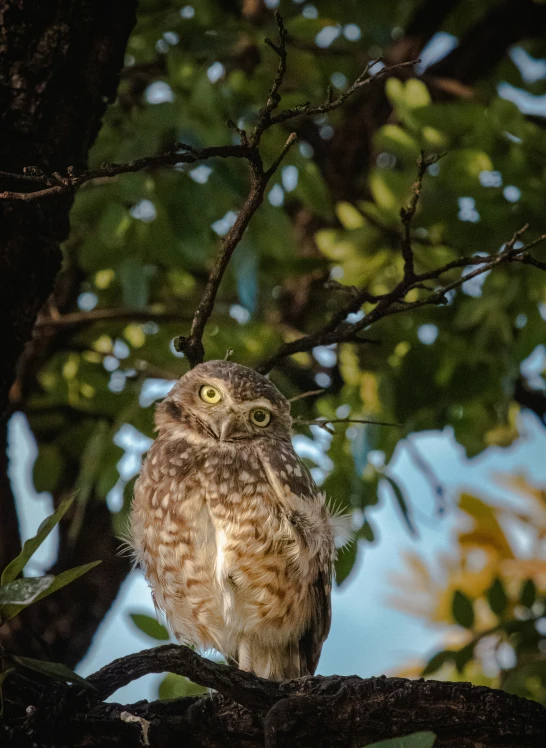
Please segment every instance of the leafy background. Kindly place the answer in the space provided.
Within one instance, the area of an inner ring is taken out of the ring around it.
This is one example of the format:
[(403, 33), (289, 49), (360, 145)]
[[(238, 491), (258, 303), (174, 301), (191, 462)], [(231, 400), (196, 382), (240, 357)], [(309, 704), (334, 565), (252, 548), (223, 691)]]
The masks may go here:
[[(400, 651), (395, 670), (495, 685), (546, 702), (546, 475), (543, 468), (546, 287), (540, 271), (517, 264), (468, 282), (441, 308), (426, 308), (384, 319), (369, 333), (380, 345), (345, 344), (296, 355), (273, 370), (271, 377), (289, 398), (320, 387), (325, 393), (295, 402), (294, 413), (302, 418), (368, 418), (396, 423), (398, 427), (337, 425), (334, 436), (316, 427), (301, 427), (295, 442), (327, 493), (353, 511), (356, 541), (339, 555), (335, 616), (364, 618), (369, 598), (380, 612), (389, 589), (395, 606), (416, 616), (420, 625), (402, 623), (415, 639), (419, 662)], [(204, 338), (208, 358), (222, 358), (230, 347), (235, 360), (254, 367), (280, 344), (320, 327), (339, 306), (341, 292), (324, 289), (327, 278), (384, 294), (402, 274), (399, 209), (409, 200), (419, 152), (448, 153), (427, 172), (414, 228), (414, 249), (420, 268), (433, 268), (465, 254), (495, 252), (524, 224), (531, 223), (530, 238), (544, 231), (546, 43), (538, 37), (516, 42), (500, 60), (491, 60), (471, 76), (455, 55), (463, 56), (466, 34), (500, 3), (463, 0), (423, 35), (424, 50), (416, 78), (408, 73), (366, 90), (338, 112), (296, 124), (300, 143), (288, 155), (230, 265)], [(26, 534), (52, 506), (76, 491), (74, 506), (60, 526), (60, 565), (76, 566), (83, 546), (92, 552), (94, 533), (106, 533), (113, 541), (94, 556), (116, 565), (100, 621), (128, 571), (128, 563), (114, 560), (116, 537), (123, 533), (140, 456), (152, 437), (153, 403), (187, 367), (171, 341), (186, 332), (217, 249), (247, 192), (245, 164), (220, 160), (204, 164), (158, 169), (90, 183), (78, 192), (58, 290), (37, 326), (34, 354), (23, 370), (12, 422), (12, 474)], [(261, 40), (276, 31), (270, 11), (259, 3), (145, 1), (128, 47), (118, 100), (111, 106), (91, 158), (91, 166), (161, 153), (177, 140), (198, 147), (232, 142), (228, 118), (247, 128), (267, 95), (276, 61)], [(396, 61), (421, 4), (391, 0), (361, 4), (341, 0), (337, 3), (280, 3), (290, 35), (288, 72), (283, 89), (283, 106), (323, 99), (328, 84), (341, 91), (377, 56)], [(140, 587), (105, 623), (115, 643), (122, 621), (157, 640), (169, 636), (142, 612), (151, 608)], [(288, 132), (279, 126), (265, 135), (262, 154), (269, 163), (282, 147)], [(158, 687), (162, 699), (195, 688), (172, 675)], [(350, 647), (365, 650), (382, 626), (378, 618), (363, 642), (353, 625)], [(40, 573), (57, 553), (53, 540), (29, 572)], [(85, 644), (56, 653), (72, 667), (85, 653)], [(335, 653), (342, 640), (334, 626), (326, 670), (335, 670)], [(482, 469), (478, 492), (463, 489), (477, 464)], [(490, 480), (489, 465), (500, 471), (501, 490)], [(387, 583), (386, 567), (398, 566), (398, 577)], [(453, 60), (453, 77), (442, 71), (442, 60)], [(362, 586), (376, 568), (378, 581), (373, 588)], [(28, 466), (35, 444), (36, 456), (29, 482)], [(404, 546), (412, 553), (395, 561)]]

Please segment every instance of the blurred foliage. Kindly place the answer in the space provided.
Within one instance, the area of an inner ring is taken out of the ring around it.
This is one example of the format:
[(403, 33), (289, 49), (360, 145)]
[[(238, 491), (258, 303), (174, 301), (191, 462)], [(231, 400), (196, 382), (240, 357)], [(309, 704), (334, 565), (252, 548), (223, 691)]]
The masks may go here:
[[(28, 562), (71, 507), (74, 496), (62, 502), (59, 506), (40, 526), (36, 535), (26, 541), (20, 553), (3, 570), (0, 577), (0, 626), (9, 621), (30, 605), (60, 590), (99, 564), (100, 560), (67, 570), (55, 576), (51, 574), (37, 577), (20, 577)], [(2, 692), (2, 685), (14, 668), (7, 667), (7, 663), (13, 663), (42, 674), (54, 680), (76, 683), (90, 690), (95, 690), (91, 684), (62, 663), (51, 662), (13, 655), (7, 656), (2, 648), (0, 659), (0, 717), (3, 709)]]
[(453, 681), (463, 680), (499, 688), (546, 704), (546, 489), (531, 485), (523, 475), (502, 475), (499, 480), (502, 486), (514, 492), (512, 500), (498, 503), (467, 494), (460, 495), (458, 505), (458, 529), (453, 547), (427, 565), (416, 553), (406, 555), (407, 571), (392, 578), (397, 592), (391, 601), (395, 606), (423, 619), (429, 624), (446, 628), (446, 648), (433, 656), (425, 666), (411, 666), (405, 674), (422, 674)]
[(425, 731), (427, 732), (419, 732), (409, 735), (377, 742), (369, 745), (368, 748), (433, 748), (436, 737), (432, 732)]
[[(545, 230), (546, 132), (541, 121), (524, 116), (516, 105), (498, 96), (501, 82), (538, 97), (546, 91), (546, 75), (532, 80), (508, 56), (466, 97), (448, 99), (417, 78), (397, 77), (364, 89), (350, 105), (301, 126), (299, 145), (291, 150), (229, 265), (204, 340), (207, 358), (222, 358), (231, 347), (234, 360), (252, 366), (273, 353), (279, 344), (323, 326), (345, 299), (344, 292), (325, 290), (324, 281), (330, 277), (345, 285), (365, 286), (374, 294), (386, 293), (402, 275), (399, 208), (409, 202), (419, 151), (448, 154), (428, 171), (412, 230), (417, 269), (429, 270), (468, 253), (497, 251), (524, 223), (531, 223), (530, 239)], [(77, 193), (60, 289), (65, 291), (60, 312), (80, 313), (78, 325), (38, 329), (48, 352), (39, 362), (23, 406), (40, 451), (34, 470), (35, 489), (61, 495), (78, 490), (78, 513), (71, 532), (84, 532), (83, 514), (89, 499), (108, 502), (117, 535), (124, 529), (139, 457), (153, 436), (153, 400), (166, 392), (166, 383), (186, 372), (186, 363), (172, 348), (173, 337), (186, 334), (220, 241), (247, 193), (246, 166), (235, 159), (160, 169), (90, 182)], [(354, 509), (357, 540), (340, 555), (337, 581), (347, 578), (363, 545), (375, 539), (368, 509), (378, 503), (378, 483), (387, 483), (410, 533), (415, 525), (411, 505), (388, 471), (396, 446), (411, 432), (450, 427), (470, 458), (492, 445), (509, 446), (518, 436), (518, 411), (514, 390), (522, 365), (544, 341), (546, 281), (539, 271), (516, 263), (467, 283), (441, 308), (427, 307), (383, 319), (369, 334), (382, 345), (348, 344), (297, 355), (272, 371), (272, 378), (288, 397), (323, 386), (323, 395), (296, 401), (293, 410), (301, 419), (347, 417), (392, 421), (400, 427), (337, 425), (334, 437), (313, 426), (299, 441), (317, 479), (336, 503)], [(238, 4), (213, 1), (141, 0), (137, 25), (129, 41), (118, 99), (110, 109), (92, 153), (91, 166), (158, 154), (179, 140), (197, 148), (235, 141), (226, 119), (248, 128), (266, 99), (277, 62), (262, 37), (275, 35), (275, 23), (269, 11), (242, 18)], [(290, 34), (287, 77), (282, 89), (282, 107), (324, 99), (328, 84), (341, 91), (363, 70), (368, 60), (387, 53), (421, 3), (411, 0), (315, 2), (313, 6), (282, 0), (280, 7)], [(473, 635), (498, 619), (490, 605), (512, 612), (518, 596), (505, 568), (489, 567), (478, 592), (463, 574), (443, 596), (435, 620), (458, 620)], [(494, 3), (463, 1), (441, 30), (458, 37)], [(384, 96), (393, 113), (373, 132), (364, 113), (356, 129), (349, 116), (371, 96)], [(370, 164), (344, 187), (330, 177), (336, 161), (371, 148)], [(460, 506), (480, 524), (480, 532), (500, 538), (495, 511), (468, 496)], [(263, 140), (263, 161), (270, 163), (286, 141), (287, 130), (277, 126)], [(525, 48), (535, 59), (546, 56), (546, 42), (534, 40)], [(520, 582), (529, 578), (520, 561), (506, 557), (514, 576), (519, 562)], [(100, 321), (101, 309), (114, 314)]]

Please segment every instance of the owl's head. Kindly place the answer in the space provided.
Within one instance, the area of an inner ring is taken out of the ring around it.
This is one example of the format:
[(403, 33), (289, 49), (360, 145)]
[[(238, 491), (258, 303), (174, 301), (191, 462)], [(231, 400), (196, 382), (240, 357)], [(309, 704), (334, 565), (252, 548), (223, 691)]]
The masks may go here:
[(185, 429), (191, 428), (203, 437), (223, 441), (247, 440), (262, 437), (285, 440), (290, 440), (291, 421), (289, 402), (267, 378), (244, 366), (224, 360), (214, 360), (196, 366), (180, 379), (163, 402), (158, 407), (156, 413), (156, 424), (159, 431), (176, 430), (183, 424)]

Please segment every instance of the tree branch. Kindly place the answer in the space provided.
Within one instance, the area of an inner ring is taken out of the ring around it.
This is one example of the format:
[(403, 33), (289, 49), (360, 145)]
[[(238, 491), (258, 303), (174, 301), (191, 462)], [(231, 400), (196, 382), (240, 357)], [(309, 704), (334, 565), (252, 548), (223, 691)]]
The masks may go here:
[(62, 314), (58, 316), (42, 316), (37, 319), (34, 327), (39, 330), (46, 329), (60, 329), (85, 327), (91, 324), (104, 321), (179, 321), (185, 318), (180, 312), (152, 309), (106, 308), (99, 308), (84, 312), (78, 312)]
[(203, 295), (195, 312), (192, 323), (189, 337), (180, 336), (175, 341), (175, 348), (186, 355), (192, 368), (204, 360), (204, 349), (202, 341), (205, 326), (213, 310), (217, 293), (222, 279), (234, 251), (241, 239), (251, 219), (263, 201), (268, 182), (284, 156), (295, 141), (295, 135), (291, 133), (279, 156), (268, 170), (264, 171), (260, 155), (256, 147), (252, 146), (251, 154), (248, 158), (250, 169), (250, 190), (247, 198), (233, 225), (222, 241), (222, 246), (208, 279)]
[(20, 192), (8, 191), (0, 192), (0, 199), (9, 200), (21, 200), (28, 202), (66, 193), (70, 193), (88, 181), (101, 178), (111, 178), (121, 174), (141, 171), (145, 169), (156, 168), (164, 166), (171, 166), (184, 163), (190, 164), (216, 157), (223, 158), (247, 158), (251, 149), (245, 144), (217, 146), (199, 149), (195, 149), (186, 144), (176, 143), (168, 151), (163, 154), (145, 157), (123, 164), (103, 164), (100, 168), (86, 171), (78, 175), (72, 166), (68, 167), (66, 175), (55, 173), (53, 177), (43, 174), (30, 176), (26, 173), (20, 174), (3, 172), (3, 176), (8, 177), (13, 180), (28, 180), (34, 182), (39, 181), (46, 185), (43, 189), (31, 192)]
[[(312, 677), (278, 684), (204, 659), (185, 647), (168, 645), (117, 660), (87, 679), (99, 689), (98, 697), (85, 695), (78, 687), (44, 685), (18, 673), (4, 685), (7, 699), (5, 739), (6, 748), (31, 744), (79, 747), (136, 745), (146, 729), (150, 747), (157, 748), (183, 744), (204, 748), (294, 748), (343, 748), (357, 746), (422, 730), (432, 730), (437, 736), (436, 748), (542, 748), (546, 739), (546, 709), (538, 703), (489, 688), (468, 684), (380, 677), (364, 679), (354, 676)], [(122, 705), (100, 701), (120, 687), (145, 674), (165, 671), (176, 672), (220, 692), (202, 697)], [(33, 709), (24, 713), (29, 700), (20, 697), (31, 693)]]
[(414, 264), (414, 259), (411, 236), (411, 226), (414, 219), (422, 188), (422, 184), (424, 176), (429, 166), (437, 162), (441, 156), (437, 155), (426, 157), (422, 150), (418, 160), (418, 172), (417, 177), (412, 186), (412, 196), (407, 208), (401, 208), (400, 213), (403, 228), (402, 249), (402, 253), (404, 260), (404, 279), (411, 280), (415, 277)]
[[(280, 346), (276, 353), (259, 364), (255, 369), (261, 373), (267, 373), (283, 359), (296, 353), (308, 351), (317, 346), (346, 342), (363, 342), (357, 334), (384, 318), (428, 305), (442, 305), (448, 303), (447, 293), (458, 288), (466, 282), (501, 265), (516, 262), (526, 262), (529, 250), (546, 239), (546, 233), (525, 245), (520, 247), (515, 246), (529, 226), (525, 226), (514, 234), (500, 253), (483, 256), (462, 257), (434, 270), (409, 277), (404, 276), (391, 292), (372, 298), (365, 289), (352, 295), (351, 300), (339, 310), (322, 329)], [(423, 285), (425, 281), (438, 280), (449, 271), (474, 266), (478, 266), (475, 270), (433, 290)], [(376, 305), (359, 321), (350, 325), (345, 321), (348, 315), (357, 311), (366, 298)], [(405, 296), (413, 289), (430, 291), (427, 296), (414, 302), (405, 302)]]
[(292, 420), (294, 425), (315, 425), (331, 433), (335, 433), (333, 429), (329, 428), (329, 424), (347, 424), (349, 425), (353, 423), (367, 425), (372, 425), (396, 427), (401, 428), (401, 424), (356, 418), (339, 418), (329, 419), (325, 418), (309, 419), (309, 420), (298, 417)]
[(312, 105), (309, 101), (282, 111), (271, 119), (271, 124), (278, 124), (299, 116), (314, 116), (328, 113), (335, 110), (344, 104), (346, 100), (358, 90), (369, 85), (378, 79), (387, 76), (393, 72), (403, 68), (412, 67), (421, 61), (418, 59), (397, 63), (393, 65), (383, 67), (373, 74), (369, 75), (370, 69), (382, 60), (378, 59), (368, 64), (363, 72), (357, 78), (352, 85), (348, 88), (335, 99), (331, 99), (330, 88), (326, 101), (320, 105)]
[(97, 688), (101, 699), (107, 699), (120, 688), (147, 674), (169, 672), (182, 675), (203, 686), (214, 689), (248, 708), (261, 710), (269, 708), (283, 695), (279, 685), (235, 668), (216, 663), (199, 655), (187, 647), (173, 644), (162, 646), (119, 658), (86, 679)]

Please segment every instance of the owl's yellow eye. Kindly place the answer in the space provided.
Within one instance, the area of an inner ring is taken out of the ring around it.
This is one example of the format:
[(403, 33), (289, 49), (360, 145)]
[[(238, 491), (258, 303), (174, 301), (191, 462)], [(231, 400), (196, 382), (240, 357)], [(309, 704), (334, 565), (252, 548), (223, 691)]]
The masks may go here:
[(215, 404), (219, 402), (222, 398), (220, 391), (216, 387), (209, 385), (203, 385), (199, 391), (200, 398), (205, 402), (211, 404)]
[(260, 427), (264, 427), (268, 425), (271, 419), (271, 413), (267, 410), (262, 408), (258, 408), (250, 411), (250, 419), (253, 424)]

